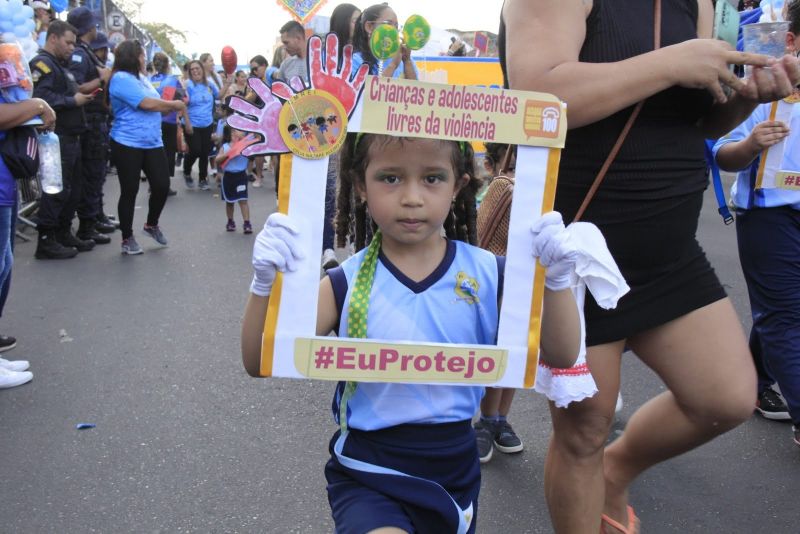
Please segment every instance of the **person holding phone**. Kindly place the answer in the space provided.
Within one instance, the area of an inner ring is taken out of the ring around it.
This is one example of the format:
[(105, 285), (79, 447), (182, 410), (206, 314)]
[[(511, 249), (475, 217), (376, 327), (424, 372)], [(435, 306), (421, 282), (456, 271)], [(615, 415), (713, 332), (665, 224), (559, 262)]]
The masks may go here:
[(46, 44), (29, 63), (34, 84), (33, 96), (44, 99), (58, 115), (54, 132), (58, 135), (60, 146), (63, 190), (56, 194), (42, 194), (39, 207), (37, 229), (39, 236), (35, 255), (37, 259), (64, 259), (74, 257), (77, 253), (92, 250), (95, 245), (95, 241), (79, 239), (72, 232), (72, 220), (80, 202), (83, 180), (81, 168), (81, 135), (88, 131), (83, 107), (94, 98), (80, 90), (74, 76), (67, 68), (74, 51), (78, 30), (66, 21), (55, 20), (48, 28)]

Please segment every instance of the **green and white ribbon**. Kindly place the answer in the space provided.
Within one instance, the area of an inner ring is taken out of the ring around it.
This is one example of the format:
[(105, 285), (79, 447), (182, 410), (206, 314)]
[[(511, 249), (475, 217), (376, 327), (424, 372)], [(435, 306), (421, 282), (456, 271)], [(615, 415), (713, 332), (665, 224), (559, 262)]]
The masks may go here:
[[(382, 240), (379, 229), (374, 235), (368, 247), (358, 271), (348, 304), (347, 338), (367, 338), (367, 317), (371, 292), (375, 277), (376, 268)], [(339, 419), (342, 432), (347, 432), (347, 404), (357, 388), (358, 382), (348, 381), (345, 386), (340, 405)]]

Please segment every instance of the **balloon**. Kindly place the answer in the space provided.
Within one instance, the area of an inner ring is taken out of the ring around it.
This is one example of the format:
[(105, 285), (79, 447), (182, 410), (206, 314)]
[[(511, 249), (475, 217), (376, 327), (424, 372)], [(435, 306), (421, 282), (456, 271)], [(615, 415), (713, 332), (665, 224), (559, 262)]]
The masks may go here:
[(24, 25), (30, 34), (31, 33), (35, 30), (35, 22), (31, 19), (29, 19), (24, 22)]
[(25, 18), (33, 18), (34, 14), (33, 8), (28, 5), (24, 5), (21, 9), (21, 13), (23, 14)]
[(381, 24), (374, 29), (370, 37), (370, 49), (373, 55), (376, 59), (383, 60), (393, 57), (398, 51), (400, 47), (399, 34), (398, 30), (393, 26), (386, 24)]
[(27, 17), (20, 11), (18, 11), (13, 15), (12, 20), (15, 25), (19, 25), (25, 22), (29, 17)]
[(221, 62), (224, 70), (226, 74), (230, 75), (234, 73), (236, 69), (237, 63), (237, 55), (234, 49), (230, 46), (226, 46), (222, 48), (221, 57)]
[[(67, 8), (68, 4), (68, 0), (51, 0), (50, 3), (51, 7), (57, 12), (60, 12)], [(14, 0), (9, 0), (10, 2)]]
[(5, 43), (12, 43), (18, 40), (16, 36), (13, 32), (4, 30), (3, 29), (2, 40)]
[(2, 20), (11, 19), (11, 12), (7, 2), (4, 2), (0, 1), (0, 20)]
[(0, 20), (0, 31), (5, 32), (12, 32), (14, 28), (14, 25), (12, 21), (8, 19), (4, 19), (6, 20)]
[(25, 39), (21, 41), (23, 52), (28, 62), (35, 57), (37, 53), (39, 48), (38, 43), (31, 38)]
[(23, 7), (23, 3), (22, 0), (8, 0), (8, 4), (13, 14), (17, 12)]
[(431, 32), (431, 26), (425, 18), (419, 15), (411, 15), (403, 26), (403, 36), (405, 44), (412, 50), (420, 50), (426, 45), (430, 38)]
[(13, 33), (19, 38), (30, 37), (30, 32), (23, 23), (22, 25), (14, 26)]

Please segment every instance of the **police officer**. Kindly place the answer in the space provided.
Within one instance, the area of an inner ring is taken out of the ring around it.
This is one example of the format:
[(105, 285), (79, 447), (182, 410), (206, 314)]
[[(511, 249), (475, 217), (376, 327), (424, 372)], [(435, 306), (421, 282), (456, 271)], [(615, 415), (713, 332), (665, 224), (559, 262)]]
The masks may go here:
[(78, 239), (72, 232), (71, 224), (80, 199), (81, 181), (80, 135), (86, 130), (86, 121), (83, 106), (93, 100), (92, 96), (80, 92), (73, 76), (66, 67), (74, 51), (77, 30), (67, 22), (56, 20), (49, 25), (45, 45), (30, 62), (31, 75), (34, 82), (33, 96), (44, 99), (56, 112), (57, 116), (55, 131), (60, 141), (63, 189), (59, 194), (42, 194), (39, 209), (39, 220), (37, 226), (39, 237), (35, 256), (40, 259), (60, 259), (74, 257), (78, 251), (88, 251), (94, 247), (94, 241)]
[[(108, 244), (112, 239), (103, 233), (114, 233), (114, 225), (97, 223), (97, 217), (102, 211), (102, 197), (106, 174), (106, 158), (108, 150), (108, 111), (103, 97), (97, 97), (84, 107), (88, 128), (81, 136), (82, 188), (81, 198), (77, 208), (78, 217), (80, 221), (77, 237), (83, 240), (91, 240), (98, 244)], [(101, 95), (107, 84), (111, 72), (89, 46), (97, 36), (94, 14), (87, 7), (76, 7), (69, 12), (67, 20), (78, 32), (78, 39), (69, 64), (69, 70), (73, 75), (81, 93)]]
[[(110, 44), (105, 33), (98, 31), (97, 36), (90, 44), (90, 47), (103, 66), (109, 66), (109, 50)], [(115, 229), (119, 228), (119, 222), (112, 216), (107, 215), (104, 210), (104, 195), (101, 189), (100, 202), (100, 208), (96, 220), (96, 228), (103, 233), (109, 232), (108, 229), (110, 225)], [(111, 115), (109, 111), (106, 126), (106, 131), (109, 131), (111, 123)], [(109, 162), (110, 146), (103, 160)]]

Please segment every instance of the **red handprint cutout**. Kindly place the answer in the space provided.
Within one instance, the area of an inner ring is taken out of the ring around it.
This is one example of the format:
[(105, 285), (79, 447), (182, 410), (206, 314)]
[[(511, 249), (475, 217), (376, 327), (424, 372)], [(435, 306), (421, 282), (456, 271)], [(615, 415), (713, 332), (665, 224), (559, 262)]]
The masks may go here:
[(260, 79), (252, 77), (247, 81), (250, 87), (264, 103), (263, 108), (255, 105), (238, 96), (231, 96), (229, 106), (236, 113), (227, 118), (227, 124), (233, 128), (261, 136), (263, 141), (254, 143), (240, 152), (245, 156), (290, 152), (279, 133), (279, 119), (282, 103), (270, 92), (270, 88)]
[[(352, 45), (346, 45), (343, 51), (343, 59), (341, 69), (338, 68), (338, 38), (335, 34), (331, 33), (326, 36), (324, 55), (322, 49), (322, 39), (318, 36), (311, 36), (308, 45), (308, 52), (310, 87), (328, 92), (341, 102), (348, 116), (352, 113), (364, 84), (369, 68), (368, 64), (362, 64), (356, 72), (352, 80)], [(298, 90), (294, 82), (290, 88), (285, 82), (275, 82), (272, 87), (273, 94), (285, 100), (289, 100)]]

